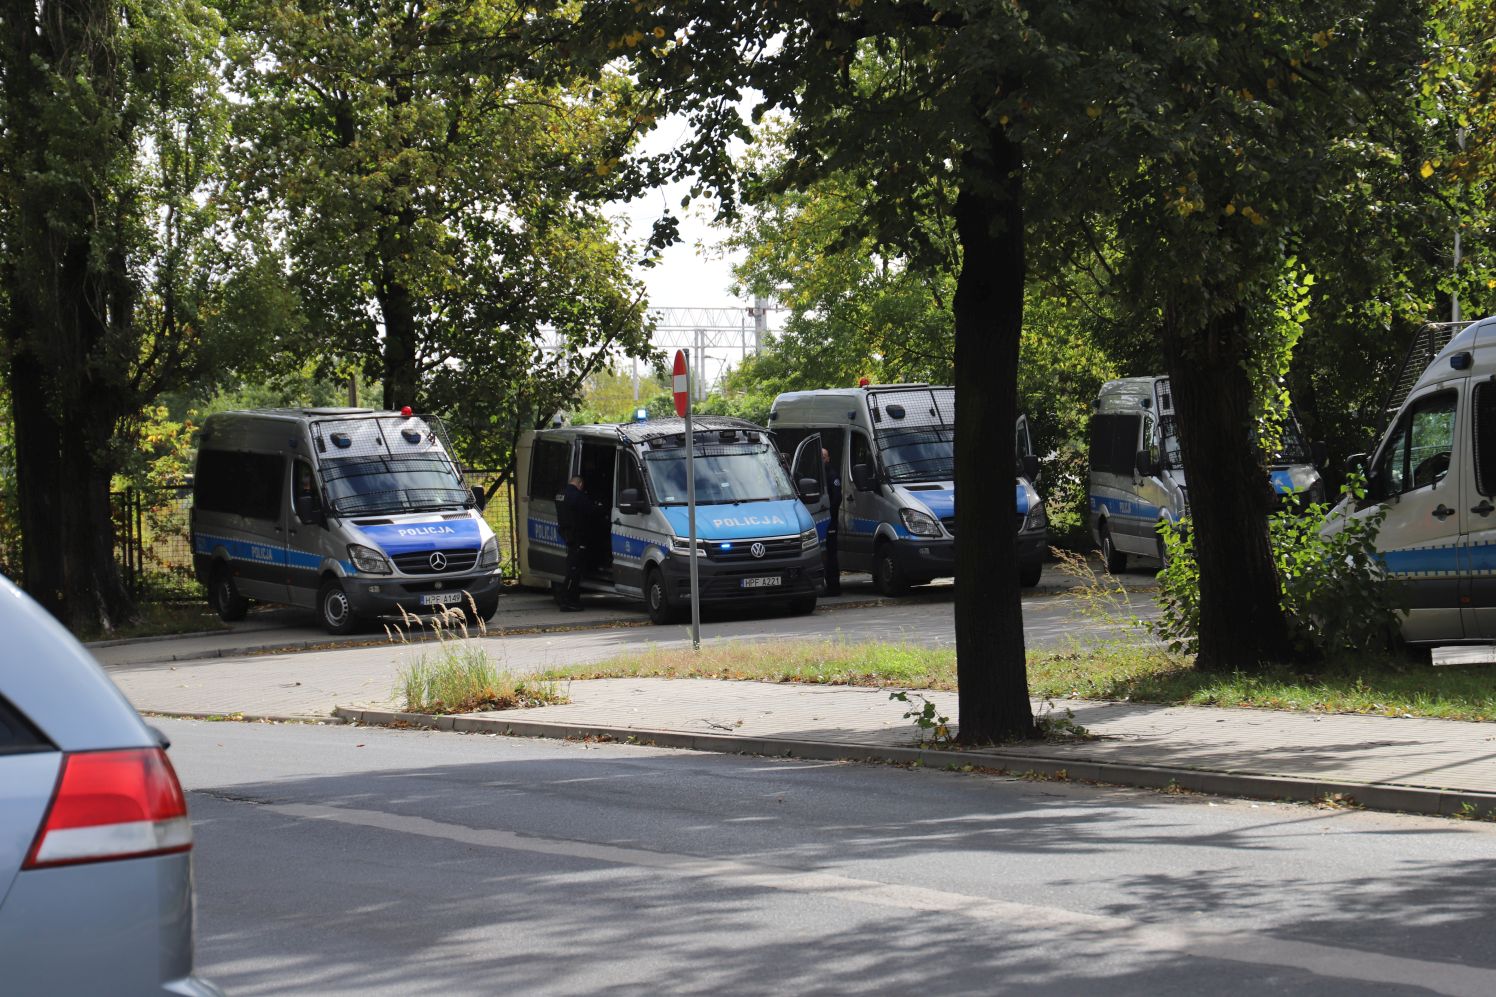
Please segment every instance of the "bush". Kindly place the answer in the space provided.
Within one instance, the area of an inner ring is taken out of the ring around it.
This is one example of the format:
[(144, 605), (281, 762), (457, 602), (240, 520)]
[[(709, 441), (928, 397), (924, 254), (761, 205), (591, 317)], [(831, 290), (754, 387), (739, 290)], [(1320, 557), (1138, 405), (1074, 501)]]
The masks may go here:
[[(1400, 615), (1407, 607), (1405, 587), (1386, 577), (1374, 543), (1387, 511), (1380, 508), (1365, 517), (1342, 516), (1330, 530), (1326, 521), (1332, 507), (1322, 502), (1284, 509), (1269, 517), (1269, 532), (1280, 584), (1280, 597), (1294, 645), (1310, 660), (1327, 660), (1386, 647), (1388, 640), (1398, 632)], [(1194, 555), (1193, 539), (1186, 522), (1162, 527), (1168, 562), (1159, 576), (1161, 616), (1147, 625), (1149, 630), (1176, 651), (1194, 654), (1198, 647), (1199, 605), (1198, 567)], [(1365, 498), (1365, 479), (1353, 474), (1342, 489), (1341, 497)]]

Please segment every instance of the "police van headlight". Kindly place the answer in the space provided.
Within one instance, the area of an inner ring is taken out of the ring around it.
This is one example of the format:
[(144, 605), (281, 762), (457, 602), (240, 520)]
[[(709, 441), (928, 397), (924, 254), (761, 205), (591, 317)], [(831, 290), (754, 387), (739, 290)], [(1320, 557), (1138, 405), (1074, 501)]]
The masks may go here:
[[(671, 537), (671, 549), (673, 553), (684, 555), (688, 554), (691, 549), (689, 538)], [(705, 542), (698, 538), (696, 550), (698, 556), (706, 554)]]
[(931, 516), (915, 509), (905, 508), (900, 510), (900, 516), (903, 523), (910, 533), (916, 536), (937, 537), (941, 535), (940, 524)]
[(815, 550), (819, 545), (818, 531), (814, 528), (800, 533), (800, 539), (803, 551)]
[(1042, 503), (1035, 503), (1026, 516), (1022, 527), (1022, 531), (1035, 531), (1047, 528), (1047, 516)]
[(491, 537), (482, 545), (475, 567), (479, 570), (488, 570), (498, 567), (500, 558), (496, 537)]
[(348, 550), (349, 558), (359, 572), (384, 575), (392, 573), (392, 569), (387, 559), (378, 550), (359, 544), (348, 544)]

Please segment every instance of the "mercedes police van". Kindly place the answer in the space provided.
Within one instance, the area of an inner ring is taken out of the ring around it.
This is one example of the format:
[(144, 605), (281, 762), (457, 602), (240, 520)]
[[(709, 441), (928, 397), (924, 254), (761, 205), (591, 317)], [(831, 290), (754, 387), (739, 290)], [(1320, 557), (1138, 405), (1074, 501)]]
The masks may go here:
[[(806, 439), (817, 435), (843, 485), (838, 520), (838, 555), (843, 570), (871, 572), (878, 591), (896, 596), (912, 585), (954, 575), (955, 497), (954, 476), (955, 391), (953, 387), (921, 384), (895, 384), (781, 393), (774, 401), (768, 421), (782, 450), (804, 445)], [(1047, 547), (1047, 517), (1034, 485), (1038, 467), (1025, 417), (1018, 418), (1013, 451), (1006, 455), (999, 446), (993, 458), (1015, 461), (1019, 575), (1024, 587), (1038, 584)], [(816, 522), (823, 538), (831, 517), (830, 504), (823, 501)]]
[(480, 492), (466, 488), (439, 421), (432, 417), (351, 408), (228, 412), (209, 416), (200, 430), (190, 527), (196, 577), (206, 586), (211, 603), (225, 620), (242, 619), (251, 600), (315, 608), (329, 633), (350, 634), (368, 619), (382, 615), (430, 612), (437, 607), (456, 606), (483, 620), (495, 613), (501, 583), (497, 540), (480, 513)]
[(1370, 460), (1352, 458), (1367, 475), (1367, 494), (1363, 499), (1344, 498), (1328, 516), (1324, 529), (1333, 530), (1348, 517), (1365, 517), (1380, 509), (1386, 513), (1375, 542), (1388, 577), (1404, 582), (1410, 606), (1402, 622), (1402, 637), (1411, 644), (1485, 643), (1496, 641), (1496, 456), (1496, 317), (1489, 317), (1463, 328), (1433, 359), (1407, 395)]
[[(571, 476), (582, 476), (586, 493), (599, 505), (599, 516), (584, 527), (593, 530), (592, 561), (583, 568), (582, 589), (625, 594), (642, 599), (654, 623), (672, 623), (690, 603), (685, 420), (673, 418), (621, 424), (574, 426), (529, 431), (521, 436), (516, 452), (518, 509), (523, 522), (519, 551), (521, 583), (534, 587), (555, 586), (565, 578), (566, 547), (558, 526), (558, 503)], [(826, 488), (817, 442), (807, 440), (786, 469), (767, 430), (741, 419), (697, 416), (693, 421), (698, 580), (701, 604), (779, 603), (795, 614), (812, 612), (825, 585), (821, 549), (808, 503), (821, 503)]]
[[(1130, 556), (1144, 557), (1162, 563), (1164, 552), (1160, 523), (1176, 523), (1188, 514), (1188, 495), (1175, 425), (1175, 410), (1167, 376), (1146, 376), (1115, 380), (1103, 384), (1092, 410), (1089, 463), (1089, 516), (1092, 536), (1103, 554), (1109, 572), (1123, 572)], [(1284, 421), (1279, 450), (1268, 455), (1270, 483), (1278, 502), (1296, 494), (1308, 503), (1324, 501), (1325, 491), (1313, 449), (1307, 445), (1291, 413)]]

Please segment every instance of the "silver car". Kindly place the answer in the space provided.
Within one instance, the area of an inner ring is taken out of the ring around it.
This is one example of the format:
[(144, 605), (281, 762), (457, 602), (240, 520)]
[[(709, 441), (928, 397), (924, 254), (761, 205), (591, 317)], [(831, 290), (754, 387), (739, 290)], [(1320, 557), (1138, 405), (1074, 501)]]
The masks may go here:
[(217, 987), (192, 975), (194, 898), (191, 859), (192, 835), (183, 792), (165, 752), (165, 740), (149, 728), (84, 649), (54, 619), (9, 581), (0, 577), (0, 631), (7, 645), (0, 657), (0, 989), (6, 994), (217, 995)]

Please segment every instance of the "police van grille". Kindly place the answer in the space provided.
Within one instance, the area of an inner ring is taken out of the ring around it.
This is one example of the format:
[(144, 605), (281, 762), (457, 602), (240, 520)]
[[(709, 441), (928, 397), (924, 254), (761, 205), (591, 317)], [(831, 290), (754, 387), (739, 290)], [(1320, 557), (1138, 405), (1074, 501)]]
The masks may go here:
[[(729, 541), (708, 541), (708, 557), (711, 561), (724, 563), (737, 562), (761, 562), (798, 556), (803, 549), (799, 537), (790, 537), (755, 541), (751, 540)], [(754, 543), (762, 543), (766, 549), (762, 558), (753, 557), (752, 550)], [(724, 542), (732, 544), (728, 549), (721, 549)]]
[[(393, 555), (393, 560), (397, 569), (406, 574), (419, 575), (442, 574), (473, 570), (480, 552), (473, 548), (455, 548), (436, 551), (425, 551)], [(446, 566), (439, 570), (431, 566), (431, 559), (434, 553), (440, 553), (446, 560)]]

